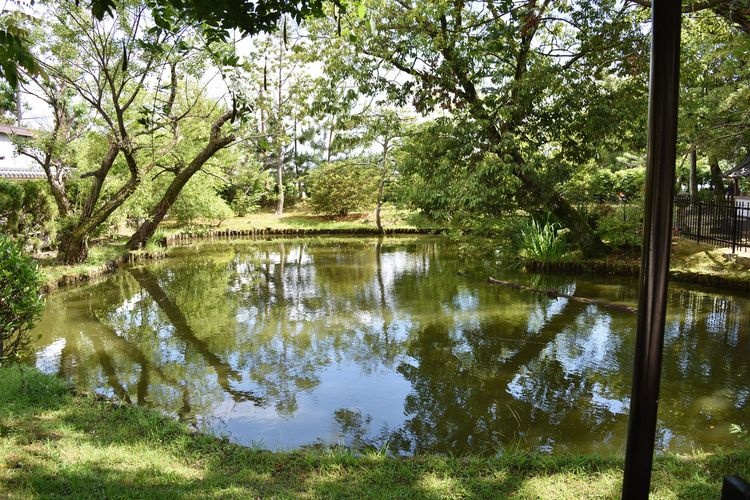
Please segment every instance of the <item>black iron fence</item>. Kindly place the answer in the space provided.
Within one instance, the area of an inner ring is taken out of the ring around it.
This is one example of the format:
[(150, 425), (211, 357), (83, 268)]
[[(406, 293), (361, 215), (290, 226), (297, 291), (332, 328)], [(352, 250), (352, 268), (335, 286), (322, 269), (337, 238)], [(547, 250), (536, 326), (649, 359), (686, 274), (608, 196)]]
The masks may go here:
[(677, 199), (675, 203), (673, 221), (674, 229), (679, 236), (700, 242), (723, 247), (730, 247), (733, 253), (739, 250), (750, 250), (750, 205), (738, 200), (730, 200), (719, 203), (696, 202), (688, 199)]

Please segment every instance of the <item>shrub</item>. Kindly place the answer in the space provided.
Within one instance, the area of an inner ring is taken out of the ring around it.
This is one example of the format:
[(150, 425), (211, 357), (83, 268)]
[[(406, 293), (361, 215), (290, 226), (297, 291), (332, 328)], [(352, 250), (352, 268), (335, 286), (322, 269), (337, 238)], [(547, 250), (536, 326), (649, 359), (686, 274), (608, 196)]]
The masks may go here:
[(27, 351), (31, 341), (29, 334), (37, 320), (42, 309), (43, 303), (40, 293), (41, 283), (41, 275), (32, 260), (24, 254), (18, 243), (12, 241), (8, 238), (0, 235), (0, 364), (16, 361)]
[(628, 249), (639, 249), (642, 243), (643, 225), (642, 221), (643, 213), (643, 208), (641, 204), (633, 204), (614, 208), (600, 218), (597, 224), (597, 233), (604, 242), (615, 248)]
[(569, 248), (565, 238), (565, 232), (558, 223), (552, 222), (548, 216), (542, 221), (537, 220), (530, 218), (520, 223), (518, 230), (518, 239), (519, 255), (523, 260), (539, 262), (545, 264), (560, 261)]
[(355, 165), (345, 162), (336, 162), (323, 165), (311, 171), (308, 177), (308, 184), (310, 191), (310, 206), (313, 211), (320, 214), (343, 216), (353, 212), (369, 210), (374, 207), (377, 199), (378, 173), (374, 167), (366, 167)]
[(41, 246), (41, 241), (45, 239), (50, 242), (55, 239), (56, 229), (54, 222), (57, 215), (57, 208), (44, 183), (40, 181), (29, 181), (22, 184), (16, 184), (0, 180), (0, 229), (6, 234), (27, 243), (36, 240)]
[(165, 255), (166, 251), (166, 243), (167, 233), (162, 229), (157, 229), (152, 236), (148, 238), (144, 246), (144, 250), (149, 254), (156, 256), (161, 256)]
[(0, 179), (0, 226), (5, 234), (12, 235), (17, 235), (22, 211), (24, 194), (21, 185), (8, 182)]
[(222, 221), (235, 215), (227, 204), (216, 192), (211, 186), (203, 186), (197, 183), (193, 182), (185, 186), (173, 205), (170, 208), (169, 214), (175, 218), (180, 225), (189, 225), (195, 223), (198, 219), (217, 221)]
[(259, 192), (249, 195), (241, 191), (236, 193), (230, 204), (231, 208), (238, 217), (244, 217), (251, 213), (255, 212), (259, 209), (262, 193)]

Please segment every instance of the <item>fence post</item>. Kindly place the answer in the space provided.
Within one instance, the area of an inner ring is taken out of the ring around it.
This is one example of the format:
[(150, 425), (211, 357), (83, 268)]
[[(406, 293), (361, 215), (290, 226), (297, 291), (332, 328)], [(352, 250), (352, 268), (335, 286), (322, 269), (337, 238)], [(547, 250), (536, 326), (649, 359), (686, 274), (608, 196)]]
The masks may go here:
[(697, 205), (698, 205), (698, 214), (697, 229), (696, 240), (699, 244), (701, 240), (702, 216), (702, 203), (699, 202)]
[(733, 205), (732, 206), (732, 237), (731, 241), (732, 243), (731, 247), (732, 251), (732, 254), (734, 254), (736, 249), (737, 239), (737, 234), (738, 212), (737, 208), (732, 200)]

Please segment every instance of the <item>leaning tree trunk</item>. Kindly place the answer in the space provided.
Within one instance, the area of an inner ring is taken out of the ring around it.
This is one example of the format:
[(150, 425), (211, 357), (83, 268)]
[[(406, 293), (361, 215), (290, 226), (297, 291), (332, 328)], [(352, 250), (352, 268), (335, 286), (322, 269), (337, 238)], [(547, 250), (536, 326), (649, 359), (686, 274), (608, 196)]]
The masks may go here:
[(192, 177), (216, 152), (230, 144), (236, 139), (233, 135), (222, 136), (220, 132), (222, 125), (232, 118), (234, 114), (230, 111), (221, 116), (212, 126), (208, 144), (200, 151), (186, 167), (177, 173), (160, 200), (153, 208), (150, 215), (137, 229), (125, 245), (130, 249), (134, 250), (142, 247), (154, 233), (160, 223), (176, 200), (184, 186)]
[[(522, 182), (523, 190), (527, 195), (526, 199), (545, 206), (565, 227), (569, 229), (580, 249), (586, 257), (599, 257), (607, 254), (607, 248), (578, 210), (553, 187), (543, 180), (532, 170), (525, 166), (525, 161), (518, 150), (510, 151), (510, 155), (514, 160), (514, 165), (511, 171), (514, 176)], [(498, 131), (492, 125), (492, 129), (499, 139)]]
[(128, 199), (140, 183), (140, 176), (132, 151), (123, 150), (130, 174), (130, 178), (103, 204), (97, 208), (102, 188), (108, 173), (121, 149), (112, 141), (99, 169), (87, 176), (92, 177), (92, 185), (87, 199), (83, 207), (78, 224), (73, 229), (61, 234), (58, 253), (62, 262), (67, 265), (81, 264), (88, 256), (88, 240), (92, 232), (108, 219), (110, 215)]

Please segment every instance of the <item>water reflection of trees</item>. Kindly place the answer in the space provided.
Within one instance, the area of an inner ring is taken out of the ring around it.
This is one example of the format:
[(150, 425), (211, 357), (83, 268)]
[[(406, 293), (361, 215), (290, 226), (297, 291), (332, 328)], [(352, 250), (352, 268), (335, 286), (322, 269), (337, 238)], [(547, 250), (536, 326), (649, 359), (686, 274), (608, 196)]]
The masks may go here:
[[(430, 241), (400, 243), (365, 240), (354, 246), (333, 242), (277, 242), (256, 246), (232, 247), (118, 273), (107, 281), (51, 295), (41, 328), (48, 349), (64, 338), (58, 357), (59, 372), (83, 388), (105, 388), (110, 394), (187, 418), (208, 415), (224, 404), (268, 405), (280, 415), (295, 416), (299, 395), (312, 393), (320, 386), (322, 373), (334, 363), (355, 363), (364, 374), (397, 370), (412, 386), (404, 402), (405, 419), (380, 439), (399, 452), (493, 452), (506, 445), (602, 450), (620, 449), (624, 439), (629, 391), (634, 322), (631, 316), (485, 284), (465, 274), (470, 265), (455, 258), (449, 246)], [(668, 326), (661, 411), (662, 444), (692, 444), (690, 433), (729, 422), (747, 423), (749, 353), (742, 299), (673, 288)], [(634, 300), (631, 283), (609, 279), (573, 282), (570, 278), (513, 275), (513, 279), (615, 301)], [(337, 425), (364, 424), (371, 422), (354, 407), (335, 413)], [(358, 431), (357, 441), (367, 433)]]

